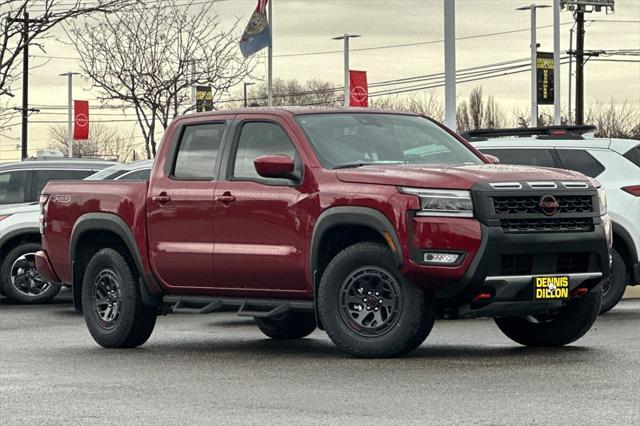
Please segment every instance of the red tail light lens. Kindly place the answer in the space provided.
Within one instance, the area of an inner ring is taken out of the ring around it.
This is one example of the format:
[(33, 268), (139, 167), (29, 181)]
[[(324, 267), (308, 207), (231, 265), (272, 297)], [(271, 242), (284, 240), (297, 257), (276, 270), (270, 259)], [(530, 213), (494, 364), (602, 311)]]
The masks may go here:
[(46, 205), (49, 198), (49, 195), (45, 194), (41, 194), (39, 201), (40, 214), (39, 217), (39, 223), (40, 233), (44, 235), (45, 221)]
[(621, 189), (637, 197), (640, 197), (640, 185), (634, 185), (630, 186), (622, 187)]

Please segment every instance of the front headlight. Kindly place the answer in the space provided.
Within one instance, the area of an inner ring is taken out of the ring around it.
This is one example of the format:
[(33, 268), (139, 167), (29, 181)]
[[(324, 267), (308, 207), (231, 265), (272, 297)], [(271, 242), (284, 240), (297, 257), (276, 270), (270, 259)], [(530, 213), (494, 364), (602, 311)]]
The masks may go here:
[(603, 215), (607, 213), (607, 206), (606, 193), (604, 189), (605, 188), (599, 187), (597, 190), (598, 194), (598, 198), (599, 204), (600, 215)]
[(473, 205), (470, 192), (463, 190), (440, 190), (405, 187), (398, 187), (400, 192), (406, 194), (415, 195), (419, 198), (421, 209), (416, 215), (421, 216), (468, 217), (473, 217)]

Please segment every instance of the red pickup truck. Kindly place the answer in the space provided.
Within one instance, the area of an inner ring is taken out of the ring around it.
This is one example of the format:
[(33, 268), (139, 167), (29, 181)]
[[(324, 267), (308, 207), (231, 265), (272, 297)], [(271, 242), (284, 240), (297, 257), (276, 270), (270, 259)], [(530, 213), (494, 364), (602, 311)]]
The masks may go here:
[(56, 182), (48, 184), (41, 197), (43, 250), (36, 255), (38, 269), (47, 279), (72, 284), (75, 307), (83, 311), (90, 333), (104, 347), (134, 347), (142, 344), (150, 337), (158, 315), (173, 312), (210, 312), (237, 306), (239, 315), (254, 317), (260, 330), (273, 339), (301, 338), (321, 327), (341, 350), (359, 357), (392, 357), (415, 349), (426, 339), (436, 318), (493, 317), (506, 336), (527, 346), (559, 346), (575, 341), (587, 332), (596, 319), (601, 303), (600, 285), (609, 275), (610, 224), (598, 182), (571, 171), (494, 164), (454, 133), (426, 117), (414, 114), (364, 109), (258, 108), (197, 114), (176, 118), (166, 131), (149, 182)]

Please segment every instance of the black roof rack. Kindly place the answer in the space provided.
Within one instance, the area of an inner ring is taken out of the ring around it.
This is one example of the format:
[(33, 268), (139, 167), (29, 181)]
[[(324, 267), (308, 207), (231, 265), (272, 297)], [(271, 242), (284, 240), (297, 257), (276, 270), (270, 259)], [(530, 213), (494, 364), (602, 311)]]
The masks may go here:
[(583, 139), (582, 134), (596, 132), (596, 127), (592, 125), (569, 125), (561, 126), (553, 126), (529, 128), (524, 127), (520, 128), (492, 129), (476, 129), (461, 133), (461, 136), (470, 141), (481, 141), (489, 138), (502, 137), (525, 137), (538, 136), (538, 139)]

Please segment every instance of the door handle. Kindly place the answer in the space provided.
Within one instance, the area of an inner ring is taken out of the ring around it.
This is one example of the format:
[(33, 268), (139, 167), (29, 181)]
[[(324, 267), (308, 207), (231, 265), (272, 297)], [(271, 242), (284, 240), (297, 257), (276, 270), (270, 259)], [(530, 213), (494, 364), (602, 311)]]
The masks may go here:
[(235, 201), (235, 197), (231, 193), (227, 191), (223, 195), (215, 197), (215, 201), (218, 202), (225, 204), (229, 204)]
[(171, 199), (171, 197), (164, 192), (163, 192), (156, 196), (152, 197), (152, 201), (161, 205), (162, 205), (170, 201)]

